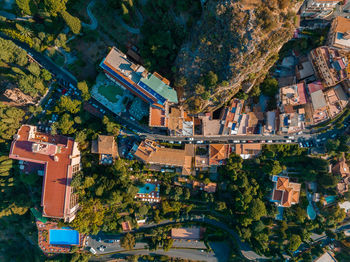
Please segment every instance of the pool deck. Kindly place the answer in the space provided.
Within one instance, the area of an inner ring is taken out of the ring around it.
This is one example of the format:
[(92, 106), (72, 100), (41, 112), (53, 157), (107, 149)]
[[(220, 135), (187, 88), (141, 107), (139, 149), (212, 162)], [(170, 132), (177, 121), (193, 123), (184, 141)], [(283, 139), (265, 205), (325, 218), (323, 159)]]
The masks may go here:
[[(45, 255), (48, 255), (52, 253), (70, 253), (72, 245), (51, 245), (49, 242), (49, 230), (52, 229), (59, 229), (57, 225), (57, 223), (51, 222), (43, 223), (39, 221), (35, 221), (38, 229), (38, 245)], [(80, 245), (73, 245), (79, 247), (84, 247), (84, 245), (86, 237), (85, 235), (80, 234)]]

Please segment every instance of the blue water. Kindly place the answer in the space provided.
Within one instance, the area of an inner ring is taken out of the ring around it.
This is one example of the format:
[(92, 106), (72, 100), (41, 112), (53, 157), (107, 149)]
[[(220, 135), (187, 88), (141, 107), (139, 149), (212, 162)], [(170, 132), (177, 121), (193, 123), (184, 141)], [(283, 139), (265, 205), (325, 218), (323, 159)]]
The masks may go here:
[(284, 208), (282, 207), (277, 207), (278, 213), (276, 216), (276, 220), (283, 220), (283, 214)]
[(49, 232), (49, 242), (50, 244), (59, 245), (79, 245), (79, 232), (75, 230), (63, 229), (50, 229)]
[(329, 204), (334, 203), (336, 200), (336, 196), (329, 196), (325, 197), (325, 199), (328, 205)]
[(146, 184), (142, 187), (139, 187), (139, 189), (138, 193), (143, 194), (148, 194), (152, 192), (153, 191), (155, 191), (156, 187), (156, 186), (157, 185), (148, 183)]
[(316, 218), (316, 213), (312, 205), (310, 203), (307, 207), (307, 213), (310, 219), (313, 220)]

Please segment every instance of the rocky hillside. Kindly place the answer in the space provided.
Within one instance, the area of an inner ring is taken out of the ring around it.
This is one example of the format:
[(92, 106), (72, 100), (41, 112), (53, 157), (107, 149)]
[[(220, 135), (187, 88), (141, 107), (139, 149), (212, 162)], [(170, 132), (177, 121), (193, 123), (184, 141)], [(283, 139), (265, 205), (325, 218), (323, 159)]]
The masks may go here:
[(302, 2), (294, 0), (208, 0), (203, 7), (203, 14), (194, 29), (189, 40), (183, 46), (176, 60), (177, 72), (175, 85), (179, 92), (184, 103), (193, 112), (207, 111), (216, 108), (224, 103), (241, 89), (246, 91), (263, 79), (269, 69), (278, 58), (278, 50), (293, 36), (295, 15)]

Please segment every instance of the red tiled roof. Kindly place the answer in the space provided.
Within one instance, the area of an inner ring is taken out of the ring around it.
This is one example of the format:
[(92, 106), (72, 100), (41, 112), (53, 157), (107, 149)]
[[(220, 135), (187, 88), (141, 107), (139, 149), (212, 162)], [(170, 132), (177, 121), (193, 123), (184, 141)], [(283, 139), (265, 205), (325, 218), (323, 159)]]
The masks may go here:
[(55, 141), (60, 144), (56, 144), (59, 148), (55, 156), (39, 153), (32, 152), (32, 148), (33, 144), (41, 141), (30, 140), (29, 133), (32, 127), (31, 126), (23, 125), (19, 130), (15, 139), (12, 143), (9, 157), (13, 159), (21, 160), (43, 164), (45, 165), (45, 174), (43, 183), (42, 202), (44, 216), (60, 218), (65, 218), (65, 214), (68, 208), (71, 194), (70, 183), (72, 174), (71, 157), (70, 159), (73, 150), (74, 140), (61, 136), (52, 136), (41, 134), (41, 136), (46, 137), (50, 142)]
[(298, 104), (303, 105), (301, 104), (306, 104), (306, 96), (305, 83), (301, 82), (303, 83), (299, 83), (297, 84), (298, 92), (299, 100)]
[(321, 82), (319, 81), (318, 81), (308, 84), (308, 89), (310, 94), (315, 92), (319, 90), (323, 90), (323, 86)]
[(301, 184), (290, 182), (288, 177), (282, 177), (278, 176), (277, 179), (272, 195), (272, 200), (274, 201), (278, 201), (281, 205), (285, 207), (289, 207), (293, 204), (295, 204), (299, 202), (300, 190)]

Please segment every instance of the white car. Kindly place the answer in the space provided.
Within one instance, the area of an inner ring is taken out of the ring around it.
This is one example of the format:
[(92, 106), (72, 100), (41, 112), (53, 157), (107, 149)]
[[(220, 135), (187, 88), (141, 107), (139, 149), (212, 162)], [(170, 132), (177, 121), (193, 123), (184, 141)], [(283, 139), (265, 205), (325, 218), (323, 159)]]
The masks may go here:
[(196, 142), (198, 144), (203, 144), (205, 142), (201, 140)]
[(233, 143), (240, 143), (240, 141), (238, 140), (234, 140)]
[(89, 251), (93, 254), (96, 254), (97, 253), (95, 249), (91, 247)]
[(293, 141), (289, 140), (286, 140), (286, 143), (291, 143)]
[(266, 141), (269, 143), (270, 143), (274, 142), (271, 140)]

